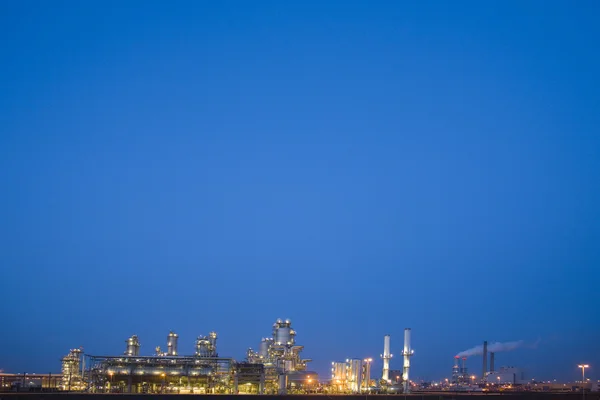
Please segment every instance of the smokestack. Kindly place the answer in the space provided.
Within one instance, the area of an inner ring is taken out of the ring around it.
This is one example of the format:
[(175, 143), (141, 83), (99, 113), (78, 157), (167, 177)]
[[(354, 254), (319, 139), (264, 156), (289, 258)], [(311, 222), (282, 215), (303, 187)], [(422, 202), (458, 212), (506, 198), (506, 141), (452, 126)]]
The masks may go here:
[(483, 364), (482, 377), (482, 381), (485, 380), (487, 371), (487, 357), (488, 349), (487, 351), (488, 342), (486, 341), (484, 341), (483, 346)]
[(490, 372), (494, 372), (494, 364), (495, 354), (494, 352), (490, 352)]
[(383, 363), (382, 380), (389, 382), (389, 363), (390, 359), (392, 356), (390, 353), (390, 335), (385, 335), (384, 338), (384, 351), (382, 355)]
[(410, 364), (410, 358), (414, 353), (411, 347), (411, 329), (406, 327), (404, 334), (404, 348), (402, 354), (404, 358), (403, 373), (403, 391), (405, 394), (410, 392), (409, 374)]

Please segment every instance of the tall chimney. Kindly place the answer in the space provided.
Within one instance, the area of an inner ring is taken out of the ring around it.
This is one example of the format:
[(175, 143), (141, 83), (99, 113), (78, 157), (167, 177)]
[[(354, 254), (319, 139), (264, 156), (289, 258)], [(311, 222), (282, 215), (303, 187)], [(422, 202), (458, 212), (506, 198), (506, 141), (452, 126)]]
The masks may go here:
[(384, 338), (384, 351), (382, 355), (383, 363), (382, 380), (386, 381), (387, 383), (389, 380), (389, 363), (390, 359), (392, 356), (390, 353), (390, 335), (385, 335)]
[(494, 352), (490, 352), (490, 372), (494, 372), (494, 362), (495, 354)]
[(488, 346), (488, 342), (486, 341), (484, 341), (483, 346), (483, 361), (482, 380), (483, 382), (486, 378), (487, 368), (487, 360)]
[(406, 394), (410, 392), (409, 374), (410, 366), (410, 358), (413, 354), (413, 351), (411, 347), (411, 329), (406, 327), (404, 334), (404, 348), (402, 354), (404, 358), (403, 371), (403, 393)]

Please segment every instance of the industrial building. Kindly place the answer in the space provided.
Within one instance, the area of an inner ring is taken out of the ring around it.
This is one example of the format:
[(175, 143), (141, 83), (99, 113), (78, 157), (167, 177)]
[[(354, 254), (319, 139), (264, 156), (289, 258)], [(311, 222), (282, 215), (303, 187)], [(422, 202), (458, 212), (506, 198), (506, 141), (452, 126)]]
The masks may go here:
[(0, 391), (36, 392), (43, 391), (56, 391), (61, 390), (63, 379), (61, 374), (35, 374), (25, 373), (21, 374), (5, 373), (0, 371)]
[[(484, 340), (483, 347), (483, 354), (482, 380), (481, 378), (482, 383), (498, 384), (503, 385), (519, 385), (527, 383), (525, 380), (523, 372), (517, 368), (513, 367), (502, 367), (498, 370), (495, 369), (495, 359), (496, 355), (495, 351), (488, 352), (488, 342)], [(487, 363), (488, 359), (488, 353), (489, 355), (489, 369)], [(494, 342), (490, 348), (494, 349)]]
[[(160, 347), (155, 347), (155, 354), (151, 356), (140, 356), (140, 340), (135, 334), (127, 339), (124, 353), (120, 356), (105, 356), (87, 355), (84, 359), (88, 369), (83, 368), (81, 375), (74, 378), (76, 382), (84, 381), (87, 391), (95, 393), (99, 392), (122, 393), (232, 393), (235, 389), (234, 371), (236, 366), (232, 358), (220, 357), (217, 352), (217, 334), (213, 331), (207, 336), (199, 336), (195, 342), (195, 355), (180, 355), (178, 351), (178, 335), (171, 331), (167, 337), (167, 351), (163, 352)], [(63, 378), (65, 366), (65, 359), (63, 359)]]
[[(467, 351), (457, 354), (454, 359), (454, 365), (452, 369), (452, 385), (459, 390), (471, 388), (478, 384), (482, 386), (499, 385), (518, 385), (527, 383), (524, 378), (523, 372), (514, 367), (503, 367), (498, 370), (495, 369), (496, 357), (496, 350), (503, 350), (502, 343), (495, 342), (488, 346), (488, 342), (484, 341), (482, 347), (481, 345)], [(482, 372), (479, 380), (475, 375), (470, 375), (466, 365), (467, 357), (461, 357), (462, 354), (478, 355), (482, 354)], [(495, 351), (487, 351), (491, 349)]]
[(272, 326), (272, 337), (265, 337), (260, 341), (258, 352), (249, 347), (247, 354), (247, 362), (251, 364), (258, 364), (264, 367), (264, 386), (259, 392), (271, 394), (277, 393), (284, 394), (288, 392), (305, 391), (318, 384), (318, 373), (307, 370), (307, 365), (312, 359), (302, 359), (300, 355), (305, 346), (295, 344), (296, 331), (292, 328), (290, 319), (283, 320), (279, 318)]
[(487, 382), (490, 383), (504, 385), (519, 385), (527, 383), (524, 378), (524, 373), (520, 369), (513, 367), (502, 367), (495, 371), (490, 371), (486, 376)]
[(383, 363), (382, 374), (380, 379), (372, 379), (371, 372), (371, 367), (372, 359), (348, 359), (344, 362), (332, 362), (330, 386), (333, 392), (340, 393), (381, 392), (399, 392), (401, 383), (403, 393), (410, 393), (409, 377), (410, 365), (410, 359), (414, 353), (411, 347), (411, 329), (406, 327), (404, 338), (404, 346), (401, 353), (403, 357), (403, 370), (390, 370), (390, 361), (392, 357), (390, 345), (390, 335), (384, 335), (384, 350), (381, 356)]
[(80, 348), (70, 350), (69, 354), (62, 358), (62, 378), (60, 388), (66, 391), (78, 391), (83, 390), (85, 386), (83, 381), (84, 369), (84, 365), (82, 356), (84, 351)]
[(402, 383), (402, 374), (403, 374), (402, 370), (391, 370), (389, 371), (390, 383), (392, 385), (397, 385), (401, 383)]
[(344, 362), (332, 362), (332, 374), (330, 384), (332, 392), (339, 393), (357, 393), (369, 391), (378, 387), (378, 383), (376, 379), (372, 379), (370, 370), (372, 359), (361, 359), (355, 358), (353, 359), (348, 359)]
[(452, 383), (455, 385), (467, 385), (471, 384), (473, 380), (472, 376), (469, 375), (467, 366), (466, 365), (467, 357), (463, 357), (455, 356), (454, 361), (454, 365), (452, 369)]
[(269, 393), (306, 392), (319, 386), (318, 373), (307, 370), (307, 364), (312, 360), (302, 358), (301, 353), (304, 347), (296, 344), (296, 333), (289, 320), (277, 319), (272, 328), (272, 336), (261, 341), (258, 353), (249, 348), (245, 362), (237, 362), (232, 358), (219, 356), (217, 349), (217, 332), (211, 332), (206, 336), (200, 336), (194, 341), (195, 352), (190, 355), (181, 355), (178, 349), (179, 336), (172, 330), (167, 336), (165, 352), (158, 346), (152, 356), (140, 355), (141, 344), (137, 335), (130, 336), (125, 342), (125, 348), (122, 355), (94, 355), (84, 354), (82, 349), (71, 350), (62, 360), (62, 372), (59, 386), (62, 391), (83, 391), (93, 393), (187, 393), (206, 394)]

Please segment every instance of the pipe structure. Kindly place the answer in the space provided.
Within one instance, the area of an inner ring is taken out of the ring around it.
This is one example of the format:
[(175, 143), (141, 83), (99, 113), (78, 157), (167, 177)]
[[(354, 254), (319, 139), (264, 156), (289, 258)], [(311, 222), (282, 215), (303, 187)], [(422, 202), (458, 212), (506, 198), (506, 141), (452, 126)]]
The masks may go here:
[(281, 395), (285, 395), (287, 394), (287, 390), (288, 378), (286, 374), (280, 374), (279, 377), (279, 394)]
[(487, 351), (488, 342), (486, 341), (484, 341), (483, 346), (483, 366), (481, 380), (484, 381), (485, 381), (487, 372), (487, 359), (488, 349)]
[(390, 354), (390, 335), (385, 335), (384, 338), (384, 351), (381, 357), (383, 359), (383, 363), (382, 380), (383, 380), (389, 383), (389, 366), (390, 358), (392, 358), (392, 354)]
[(405, 394), (410, 392), (409, 372), (410, 366), (410, 357), (415, 353), (411, 348), (411, 328), (406, 328), (404, 334), (404, 348), (402, 354), (404, 358), (403, 371), (403, 391)]

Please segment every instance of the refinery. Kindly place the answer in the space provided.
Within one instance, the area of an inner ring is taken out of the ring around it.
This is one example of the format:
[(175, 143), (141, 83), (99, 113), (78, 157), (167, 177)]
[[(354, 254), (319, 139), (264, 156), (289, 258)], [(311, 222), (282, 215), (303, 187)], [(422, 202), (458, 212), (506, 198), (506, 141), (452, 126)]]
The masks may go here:
[[(310, 358), (303, 358), (304, 347), (296, 342), (297, 335), (290, 320), (277, 319), (271, 328), (271, 335), (261, 339), (256, 350), (248, 348), (244, 361), (218, 355), (218, 336), (215, 331), (195, 338), (193, 354), (179, 354), (179, 335), (172, 331), (167, 334), (165, 350), (157, 345), (152, 355), (140, 355), (141, 342), (137, 334), (126, 338), (123, 353), (115, 355), (94, 355), (84, 353), (82, 348), (72, 349), (61, 360), (61, 372), (57, 374), (12, 374), (0, 372), (0, 391), (35, 391), (97, 393), (176, 394), (261, 394), (270, 395), (305, 394), (402, 394), (446, 391), (453, 392), (556, 391), (598, 390), (598, 384), (584, 379), (578, 384), (560, 384), (527, 380), (520, 369), (513, 367), (496, 368), (496, 353), (516, 348), (522, 342), (492, 343), (487, 342), (457, 354), (452, 364), (450, 377), (437, 382), (414, 382), (410, 376), (411, 361), (414, 355), (411, 343), (411, 328), (404, 329), (402, 350), (398, 352), (401, 368), (391, 369), (392, 354), (391, 335), (383, 335), (382, 370), (372, 371), (373, 358), (351, 358), (331, 362), (331, 374), (321, 376), (309, 368)], [(470, 374), (466, 361), (473, 356), (481, 356), (483, 362), (480, 375)], [(584, 372), (588, 365), (581, 365)]]
[(220, 394), (279, 394), (330, 393), (343, 394), (387, 392), (391, 393), (410, 392), (409, 378), (410, 360), (413, 354), (410, 344), (410, 328), (404, 331), (403, 366), (402, 371), (390, 371), (390, 335), (385, 335), (382, 357), (385, 366), (380, 374), (372, 373), (371, 368), (372, 359), (350, 358), (341, 362), (332, 362), (331, 376), (321, 376), (309, 368), (310, 358), (303, 358), (304, 347), (296, 342), (297, 334), (289, 319), (277, 319), (272, 326), (270, 335), (258, 340), (258, 348), (248, 348), (244, 361), (222, 356), (218, 352), (218, 333), (210, 332), (205, 336), (198, 336), (194, 343), (195, 351), (191, 354), (179, 354), (179, 335), (172, 331), (167, 334), (165, 348), (155, 347), (152, 355), (141, 355), (141, 339), (135, 334), (126, 339), (122, 353), (114, 355), (97, 355), (84, 353), (82, 348), (71, 349), (62, 359), (61, 374), (48, 375), (0, 373), (0, 386), (3, 390), (30, 391), (35, 388), (70, 392), (99, 393), (119, 393)]

